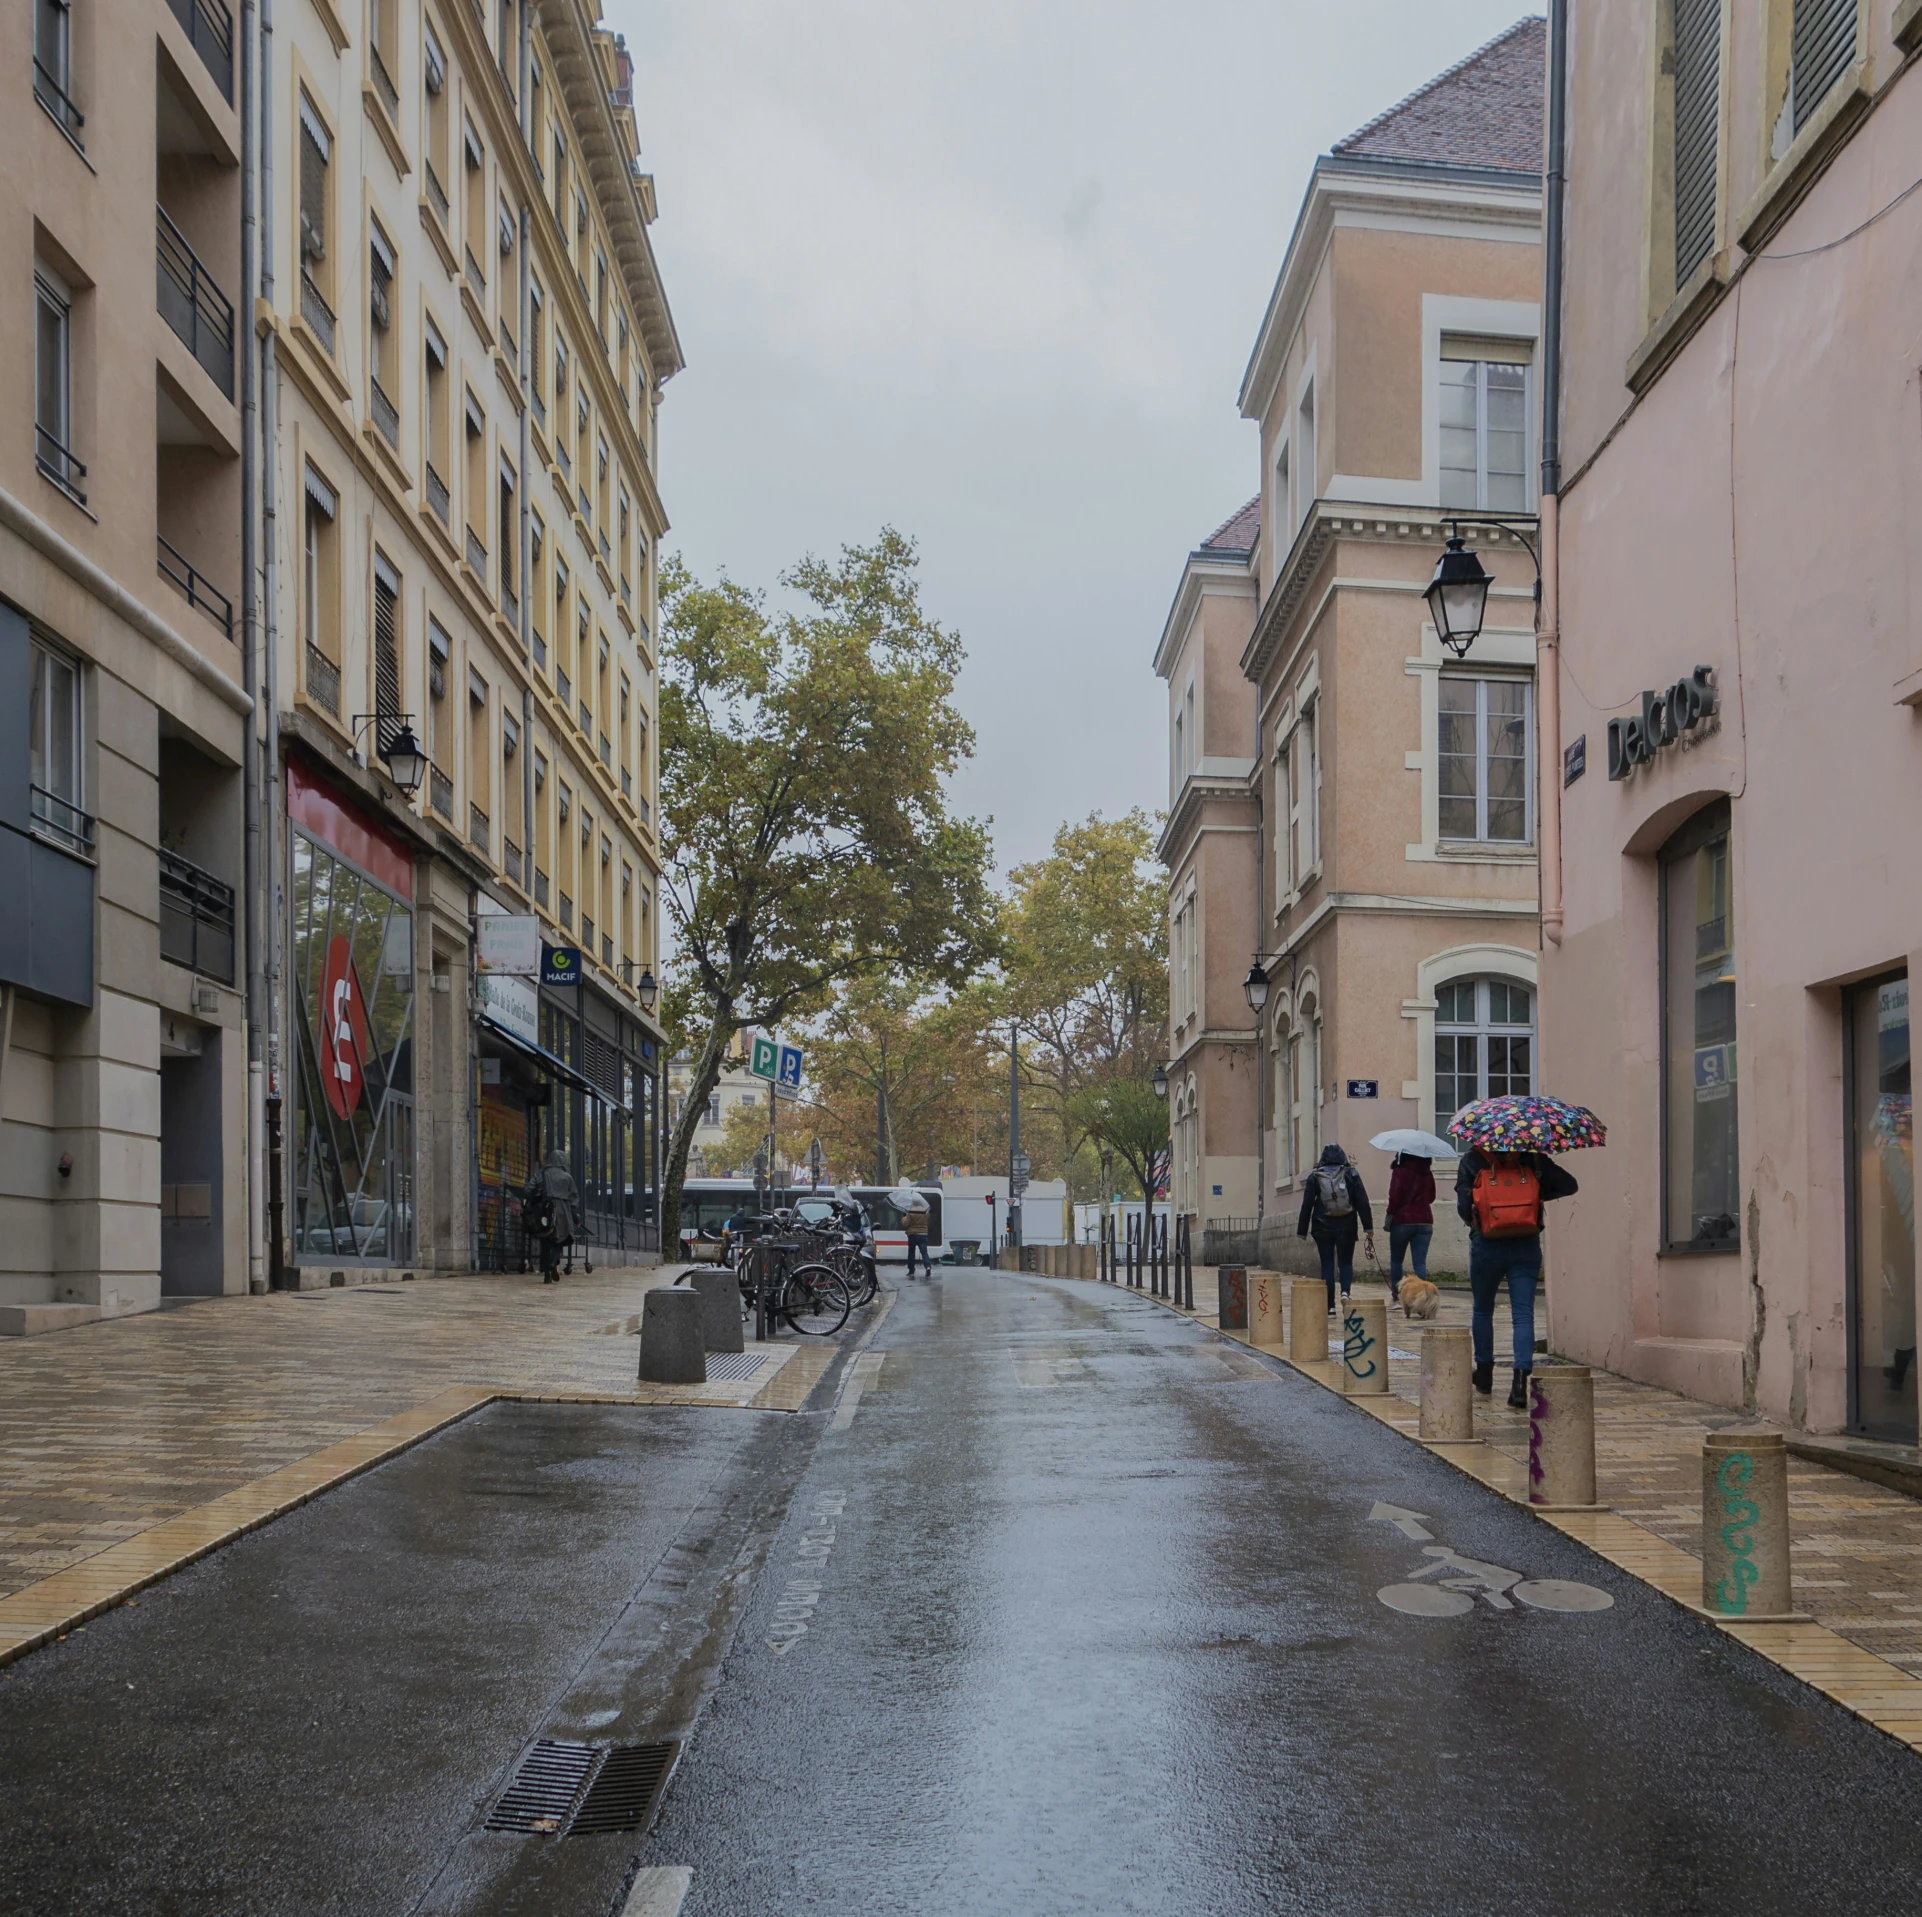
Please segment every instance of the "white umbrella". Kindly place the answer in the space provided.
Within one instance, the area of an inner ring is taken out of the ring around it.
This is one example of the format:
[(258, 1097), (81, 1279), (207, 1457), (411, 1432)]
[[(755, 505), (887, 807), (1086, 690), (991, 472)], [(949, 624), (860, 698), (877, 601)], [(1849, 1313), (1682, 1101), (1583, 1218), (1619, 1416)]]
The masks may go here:
[(1417, 1128), (1387, 1130), (1369, 1139), (1371, 1146), (1382, 1151), (1429, 1159), (1459, 1157), (1460, 1148), (1434, 1133)]

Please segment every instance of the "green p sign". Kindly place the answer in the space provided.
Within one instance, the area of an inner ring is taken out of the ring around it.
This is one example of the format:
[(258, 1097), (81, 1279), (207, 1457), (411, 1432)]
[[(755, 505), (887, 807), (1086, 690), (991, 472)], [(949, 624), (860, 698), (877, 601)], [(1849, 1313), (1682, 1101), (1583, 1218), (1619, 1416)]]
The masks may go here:
[(748, 1069), (750, 1074), (769, 1080), (776, 1079), (778, 1066), (778, 1045), (772, 1037), (757, 1036), (753, 1039)]

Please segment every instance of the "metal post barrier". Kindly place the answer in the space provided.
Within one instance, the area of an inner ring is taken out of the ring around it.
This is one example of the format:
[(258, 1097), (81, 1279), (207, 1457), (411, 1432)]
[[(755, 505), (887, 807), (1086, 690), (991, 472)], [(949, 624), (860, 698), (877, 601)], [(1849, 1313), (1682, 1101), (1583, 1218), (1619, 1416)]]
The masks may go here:
[(1289, 1354), (1297, 1364), (1327, 1364), (1329, 1355), (1325, 1285), (1319, 1280), (1298, 1278), (1293, 1282), (1290, 1299)]
[(1425, 1441), (1466, 1442), (1473, 1440), (1472, 1392), (1471, 1388), (1472, 1342), (1468, 1328), (1434, 1328), (1422, 1334), (1419, 1436)]
[(765, 1342), (768, 1337), (768, 1319), (765, 1277), (766, 1259), (757, 1245), (750, 1247), (747, 1254), (750, 1264), (750, 1274), (755, 1304), (757, 1342)]
[(1350, 1299), (1344, 1308), (1342, 1320), (1344, 1339), (1342, 1370), (1342, 1389), (1345, 1395), (1380, 1395), (1390, 1391), (1386, 1299)]
[(1529, 1504), (1549, 1508), (1593, 1508), (1596, 1503), (1596, 1477), (1593, 1380), (1588, 1367), (1555, 1366), (1535, 1369), (1530, 1378)]
[(1703, 1443), (1702, 1608), (1718, 1615), (1760, 1620), (1790, 1616), (1792, 1609), (1785, 1443), (1781, 1432), (1739, 1428), (1709, 1433)]
[(1182, 1233), (1182, 1251), (1184, 1282), (1183, 1306), (1192, 1313), (1195, 1309), (1193, 1274), (1193, 1262), (1192, 1221), (1184, 1217)]

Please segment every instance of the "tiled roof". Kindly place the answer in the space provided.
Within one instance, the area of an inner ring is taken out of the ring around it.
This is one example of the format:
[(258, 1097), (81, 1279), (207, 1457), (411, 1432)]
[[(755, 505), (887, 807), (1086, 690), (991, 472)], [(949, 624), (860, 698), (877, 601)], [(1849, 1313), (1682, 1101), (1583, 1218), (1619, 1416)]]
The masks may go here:
[(1543, 164), (1546, 38), (1546, 22), (1529, 16), (1332, 147), (1334, 155), (1539, 172)]
[(1259, 526), (1260, 499), (1258, 494), (1202, 542), (1201, 551), (1246, 552), (1252, 551)]

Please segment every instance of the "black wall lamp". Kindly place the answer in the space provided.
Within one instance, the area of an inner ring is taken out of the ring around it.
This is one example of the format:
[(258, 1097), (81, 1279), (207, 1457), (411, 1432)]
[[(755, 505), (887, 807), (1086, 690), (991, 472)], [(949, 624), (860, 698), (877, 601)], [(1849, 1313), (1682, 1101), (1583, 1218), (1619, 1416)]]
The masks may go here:
[(1535, 526), (1538, 522), (1531, 516), (1519, 521), (1500, 517), (1447, 520), (1451, 532), (1424, 595), (1440, 643), (1458, 659), (1464, 658), (1483, 629), (1488, 593), (1494, 577), (1484, 568), (1476, 551), (1467, 548), (1461, 527), (1485, 526), (1509, 531), (1530, 556), (1536, 569), (1535, 594), (1538, 604), (1541, 592), (1541, 567), (1536, 548), (1517, 525)]
[(411, 714), (381, 713), (372, 715), (354, 715), (353, 734), (356, 740), (369, 725), (377, 728), (375, 754), (382, 762), (391, 781), (401, 793), (411, 795), (419, 790), (425, 776), (427, 759), (411, 727)]

